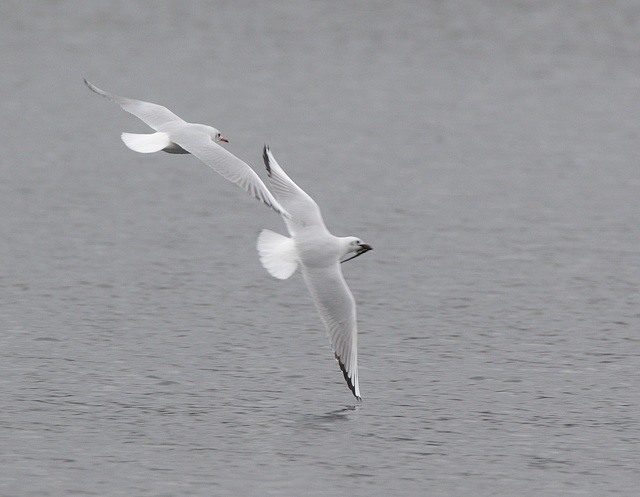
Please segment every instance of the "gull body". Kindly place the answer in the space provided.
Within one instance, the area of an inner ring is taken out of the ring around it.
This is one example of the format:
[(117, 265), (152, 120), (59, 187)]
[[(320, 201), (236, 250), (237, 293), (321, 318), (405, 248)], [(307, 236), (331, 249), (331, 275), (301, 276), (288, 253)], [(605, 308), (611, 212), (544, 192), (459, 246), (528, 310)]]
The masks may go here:
[(287, 218), (287, 213), (269, 191), (257, 174), (244, 162), (218, 144), (227, 141), (216, 128), (204, 124), (188, 123), (166, 108), (160, 105), (115, 95), (100, 89), (85, 79), (85, 83), (89, 89), (119, 105), (122, 109), (134, 115), (154, 129), (156, 133), (144, 134), (122, 133), (121, 138), (127, 147), (139, 153), (152, 153), (160, 151), (177, 154), (190, 153), (220, 174), (226, 179), (236, 184), (253, 196)]
[(264, 229), (258, 237), (257, 247), (261, 263), (273, 277), (286, 280), (299, 268), (318, 312), (325, 326), (334, 352), (348, 386), (357, 399), (361, 400), (358, 376), (356, 307), (354, 298), (343, 277), (340, 264), (347, 255), (354, 254), (351, 258), (356, 257), (372, 248), (357, 237), (338, 237), (331, 234), (324, 224), (319, 207), (311, 197), (293, 182), (277, 163), (269, 148), (264, 146), (263, 156), (273, 194), (291, 216), (283, 218), (291, 236), (287, 237)]

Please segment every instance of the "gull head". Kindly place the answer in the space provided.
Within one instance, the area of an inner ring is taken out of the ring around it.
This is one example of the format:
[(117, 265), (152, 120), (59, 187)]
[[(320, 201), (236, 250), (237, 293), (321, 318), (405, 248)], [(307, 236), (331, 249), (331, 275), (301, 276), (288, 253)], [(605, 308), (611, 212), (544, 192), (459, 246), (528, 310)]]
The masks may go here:
[(214, 128), (210, 126), (206, 126), (207, 130), (210, 137), (214, 142), (218, 142), (222, 141), (223, 142), (228, 143), (228, 140), (222, 136), (221, 132), (215, 128)]
[(342, 263), (353, 259), (373, 249), (370, 245), (363, 242), (359, 238), (355, 237), (345, 237), (346, 247), (343, 256), (345, 256), (351, 253), (355, 253), (350, 257), (339, 262)]

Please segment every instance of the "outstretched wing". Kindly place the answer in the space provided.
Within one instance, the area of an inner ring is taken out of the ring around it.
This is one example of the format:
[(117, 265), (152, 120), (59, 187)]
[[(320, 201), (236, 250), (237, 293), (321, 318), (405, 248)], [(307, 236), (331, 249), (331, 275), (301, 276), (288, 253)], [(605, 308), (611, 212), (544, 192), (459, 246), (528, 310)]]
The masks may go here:
[(254, 170), (244, 162), (219, 145), (204, 134), (191, 132), (188, 127), (182, 127), (171, 132), (171, 140), (176, 143), (210, 167), (230, 182), (234, 183), (265, 204), (273, 209), (287, 219), (290, 215), (269, 190)]
[(156, 131), (163, 131), (166, 126), (177, 123), (182, 123), (186, 122), (166, 108), (160, 105), (119, 96), (112, 94), (98, 88), (85, 79), (84, 81), (88, 88), (100, 95), (120, 105), (122, 109), (132, 114), (140, 119)]
[(94, 92), (118, 104), (126, 111), (136, 116), (156, 131), (170, 132), (171, 141), (179, 145), (216, 171), (226, 179), (236, 184), (253, 196), (282, 215), (285, 219), (290, 217), (288, 213), (279, 203), (256, 173), (245, 163), (218, 145), (206, 134), (194, 132), (190, 125), (165, 107), (155, 104), (114, 95), (98, 88), (85, 79), (85, 84)]
[(357, 354), (357, 330), (355, 301), (343, 277), (339, 264), (337, 263), (331, 266), (323, 268), (316, 268), (302, 267), (302, 273), (315, 305), (326, 328), (334, 352), (347, 383), (356, 398), (361, 401), (358, 379)]
[(268, 146), (264, 145), (263, 156), (273, 194), (290, 215), (290, 219), (284, 219), (292, 236), (301, 229), (308, 226), (320, 226), (326, 230), (319, 207), (313, 199), (289, 178), (276, 161), (271, 152)]

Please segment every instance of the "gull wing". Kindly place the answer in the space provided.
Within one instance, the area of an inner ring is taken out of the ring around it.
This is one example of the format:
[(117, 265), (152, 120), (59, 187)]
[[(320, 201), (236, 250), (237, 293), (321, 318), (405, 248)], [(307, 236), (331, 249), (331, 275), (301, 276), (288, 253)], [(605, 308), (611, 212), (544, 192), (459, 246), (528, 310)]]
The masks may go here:
[(204, 134), (192, 132), (188, 127), (182, 127), (171, 132), (171, 139), (229, 181), (237, 185), (287, 219), (291, 216), (271, 193), (255, 171), (243, 161), (219, 145)]
[(338, 263), (328, 267), (316, 268), (302, 267), (302, 273), (317, 310), (326, 328), (334, 352), (349, 388), (357, 399), (361, 401), (358, 379), (357, 356), (357, 338), (356, 307), (354, 298), (345, 281)]
[(273, 194), (290, 215), (289, 219), (284, 219), (291, 234), (293, 235), (304, 227), (311, 226), (319, 226), (326, 230), (319, 207), (315, 201), (305, 192), (289, 178), (276, 161), (271, 152), (268, 146), (264, 145), (263, 156)]
[(185, 121), (166, 108), (160, 105), (119, 96), (112, 94), (100, 89), (85, 79), (84, 80), (86, 86), (96, 93), (120, 105), (122, 109), (134, 115), (156, 131), (163, 131), (167, 124), (185, 123)]

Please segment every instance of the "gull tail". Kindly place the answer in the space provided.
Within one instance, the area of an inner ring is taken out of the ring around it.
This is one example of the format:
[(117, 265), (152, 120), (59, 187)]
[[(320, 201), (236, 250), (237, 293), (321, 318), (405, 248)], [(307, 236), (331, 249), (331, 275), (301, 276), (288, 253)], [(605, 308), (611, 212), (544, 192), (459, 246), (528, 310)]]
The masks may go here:
[(172, 145), (168, 134), (163, 132), (158, 132), (150, 134), (138, 134), (123, 132), (121, 137), (126, 146), (132, 150), (141, 153), (152, 153), (160, 151)]
[(288, 279), (295, 271), (298, 265), (294, 241), (290, 238), (265, 229), (260, 234), (257, 241), (257, 247), (260, 261), (266, 270), (274, 277), (280, 279)]

